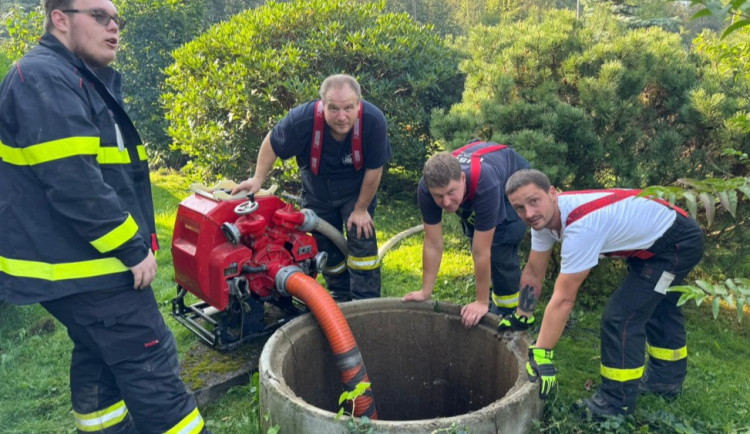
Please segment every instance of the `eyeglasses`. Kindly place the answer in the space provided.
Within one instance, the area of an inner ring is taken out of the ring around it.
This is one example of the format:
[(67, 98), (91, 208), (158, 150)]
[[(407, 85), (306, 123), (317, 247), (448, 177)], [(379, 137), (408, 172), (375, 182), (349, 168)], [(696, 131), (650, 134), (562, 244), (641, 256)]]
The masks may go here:
[(120, 31), (124, 28), (126, 23), (125, 19), (117, 15), (111, 16), (105, 11), (101, 9), (65, 9), (60, 12), (67, 13), (86, 13), (90, 15), (98, 23), (106, 27), (109, 25), (110, 21), (114, 21)]

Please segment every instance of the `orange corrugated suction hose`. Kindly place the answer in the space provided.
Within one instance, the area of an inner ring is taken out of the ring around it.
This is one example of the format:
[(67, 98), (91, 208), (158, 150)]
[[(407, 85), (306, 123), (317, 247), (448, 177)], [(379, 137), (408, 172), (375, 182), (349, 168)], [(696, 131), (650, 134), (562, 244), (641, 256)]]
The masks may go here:
[[(305, 303), (319, 323), (331, 347), (337, 365), (341, 373), (341, 380), (346, 390), (351, 391), (361, 382), (370, 382), (358, 347), (348, 324), (336, 303), (322, 286), (315, 279), (300, 272), (296, 272), (289, 275), (286, 281), (285, 289), (290, 295), (298, 298)], [(365, 416), (374, 420), (378, 419), (372, 389), (368, 388), (364, 394), (355, 398), (353, 416), (358, 417)]]

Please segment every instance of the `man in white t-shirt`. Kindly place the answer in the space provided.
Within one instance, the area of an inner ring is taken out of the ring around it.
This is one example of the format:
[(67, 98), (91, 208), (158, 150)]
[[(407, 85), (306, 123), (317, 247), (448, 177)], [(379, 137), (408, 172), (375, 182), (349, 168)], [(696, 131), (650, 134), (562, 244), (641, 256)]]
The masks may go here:
[(518, 315), (530, 315), (539, 297), (548, 262), (555, 242), (561, 242), (561, 270), (555, 282), (552, 296), (546, 307), (538, 338), (529, 350), (528, 374), (531, 381), (541, 380), (540, 397), (545, 398), (556, 383), (553, 350), (563, 331), (582, 283), (601, 256), (627, 257), (628, 273), (618, 289), (609, 297), (601, 322), (601, 386), (592, 398), (583, 400), (579, 407), (597, 418), (632, 413), (639, 391), (673, 397), (680, 393), (686, 373), (687, 357), (685, 323), (681, 310), (676, 304), (680, 293), (667, 291), (669, 286), (679, 285), (700, 260), (703, 253), (703, 234), (697, 223), (682, 210), (658, 199), (638, 197), (639, 191), (622, 189), (558, 192), (541, 171), (528, 169), (516, 172), (506, 183), (506, 195), (521, 219), (532, 228), (532, 245), (528, 261), (522, 273)]

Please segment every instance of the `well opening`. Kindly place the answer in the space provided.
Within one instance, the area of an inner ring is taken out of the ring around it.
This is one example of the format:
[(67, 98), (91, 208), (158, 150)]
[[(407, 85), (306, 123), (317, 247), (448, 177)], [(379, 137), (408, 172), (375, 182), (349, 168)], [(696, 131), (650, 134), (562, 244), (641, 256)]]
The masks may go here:
[[(542, 408), (536, 396), (536, 388), (521, 376), (529, 338), (526, 334), (501, 335), (496, 331), (497, 317), (488, 315), (478, 327), (467, 329), (460, 324), (459, 306), (443, 303), (403, 303), (397, 299), (380, 299), (340, 304), (341, 309), (357, 341), (371, 382), (379, 418), (374, 424), (377, 432), (387, 432), (397, 426), (400, 433), (411, 424), (415, 431), (428, 430), (424, 423), (440, 419), (444, 425), (451, 417), (474, 432), (504, 432), (497, 419), (506, 419), (503, 423), (523, 428), (516, 432), (523, 432), (533, 416), (538, 416)], [(264, 347), (260, 362), (262, 410), (270, 412), (284, 432), (310, 432), (309, 422), (334, 417), (339, 409), (338, 399), (344, 389), (328, 343), (314, 318), (307, 315), (291, 322), (277, 331)]]

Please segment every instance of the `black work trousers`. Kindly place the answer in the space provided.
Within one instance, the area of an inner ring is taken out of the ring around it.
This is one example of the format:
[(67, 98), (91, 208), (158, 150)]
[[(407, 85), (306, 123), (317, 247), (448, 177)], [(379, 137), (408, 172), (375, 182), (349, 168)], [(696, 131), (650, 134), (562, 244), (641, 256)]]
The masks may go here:
[(672, 226), (647, 250), (655, 255), (647, 260), (628, 258), (628, 274), (618, 289), (608, 300), (601, 322), (601, 372), (602, 384), (598, 392), (610, 405), (632, 411), (638, 395), (638, 384), (645, 370), (646, 345), (659, 349), (660, 353), (680, 355), (663, 360), (650, 359), (648, 369), (650, 381), (681, 385), (686, 375), (687, 357), (685, 323), (681, 308), (676, 305), (681, 293), (667, 291), (668, 287), (681, 284), (688, 273), (697, 265), (703, 254), (703, 232), (694, 220), (679, 214)]
[[(378, 257), (377, 237), (375, 230), (369, 238), (357, 237), (357, 229), (353, 224), (350, 230), (346, 228), (346, 223), (350, 216), (358, 199), (362, 183), (362, 179), (342, 180), (329, 180), (312, 174), (308, 171), (302, 171), (303, 185), (302, 207), (312, 210), (322, 219), (346, 235), (348, 255), (344, 255), (332, 241), (320, 234), (314, 233), (319, 251), (324, 251), (328, 253), (327, 264), (323, 272), (327, 287), (333, 297), (338, 301), (354, 300), (380, 297), (381, 291), (380, 261)], [(367, 210), (373, 220), (377, 202), (376, 196), (369, 205)]]
[[(521, 274), (519, 247), (526, 232), (526, 226), (513, 211), (512, 216), (509, 212), (509, 219), (496, 227), (491, 246), (491, 277), (490, 312), (502, 316), (515, 312), (517, 306)], [(469, 223), (462, 220), (463, 233), (473, 242), (474, 227)]]
[(163, 433), (178, 426), (184, 428), (181, 432), (200, 432), (203, 422), (194, 399), (187, 391), (179, 376), (179, 368), (174, 337), (164, 321), (151, 288), (136, 290), (131, 287), (77, 294), (41, 304), (65, 326), (74, 344), (70, 372), (71, 400), (79, 432), (124, 433)]

